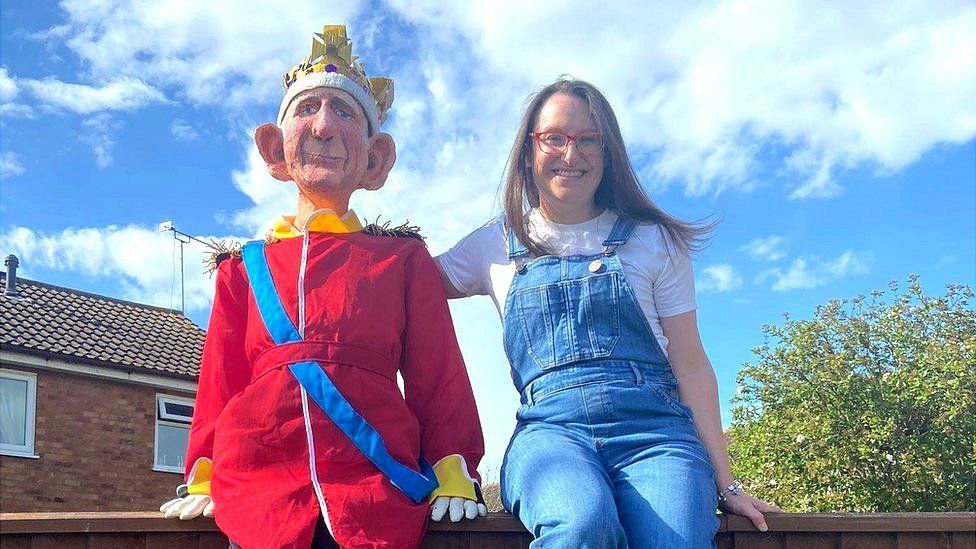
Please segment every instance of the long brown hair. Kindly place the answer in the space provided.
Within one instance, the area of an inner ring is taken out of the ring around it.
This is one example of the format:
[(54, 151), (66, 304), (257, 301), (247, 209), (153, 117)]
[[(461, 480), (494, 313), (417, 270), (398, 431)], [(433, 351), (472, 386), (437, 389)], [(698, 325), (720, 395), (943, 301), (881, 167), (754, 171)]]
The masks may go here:
[(545, 245), (531, 238), (528, 233), (526, 204), (532, 207), (539, 207), (539, 192), (532, 173), (532, 157), (533, 145), (529, 134), (545, 101), (555, 93), (567, 93), (585, 100), (603, 137), (604, 171), (593, 200), (596, 205), (613, 211), (619, 215), (641, 222), (657, 223), (666, 230), (674, 243), (682, 250), (689, 253), (699, 251), (708, 243), (709, 234), (718, 221), (701, 220), (693, 222), (685, 222), (668, 214), (654, 203), (641, 187), (628, 157), (615, 114), (604, 95), (593, 85), (585, 81), (562, 77), (537, 92), (529, 98), (506, 167), (503, 203), (506, 225), (514, 230), (516, 236), (534, 254), (538, 256), (553, 253)]

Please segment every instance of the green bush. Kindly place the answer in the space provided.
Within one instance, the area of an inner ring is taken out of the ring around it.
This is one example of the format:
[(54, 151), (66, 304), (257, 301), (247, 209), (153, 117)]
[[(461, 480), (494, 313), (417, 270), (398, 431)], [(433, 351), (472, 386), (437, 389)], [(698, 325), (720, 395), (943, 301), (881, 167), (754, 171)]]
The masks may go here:
[(909, 277), (906, 291), (893, 281), (889, 290), (818, 306), (811, 321), (786, 318), (783, 326), (764, 325), (765, 343), (753, 351), (759, 358), (745, 365), (738, 377), (739, 393), (733, 400), (733, 422), (728, 431), (733, 468), (756, 495), (792, 511), (821, 511), (896, 512), (973, 510), (976, 499), (976, 403), (976, 314), (969, 304), (974, 292), (967, 285), (948, 285), (944, 297), (925, 297), (916, 275)]

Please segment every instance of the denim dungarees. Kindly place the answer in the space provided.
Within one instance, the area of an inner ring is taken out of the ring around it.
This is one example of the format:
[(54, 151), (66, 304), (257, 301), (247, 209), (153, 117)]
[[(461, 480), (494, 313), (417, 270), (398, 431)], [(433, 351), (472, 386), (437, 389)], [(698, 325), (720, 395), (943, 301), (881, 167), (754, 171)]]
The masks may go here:
[(505, 456), (501, 474), (502, 503), (525, 524), (535, 538), (532, 548), (712, 547), (718, 524), (713, 468), (691, 420), (690, 410), (678, 400), (676, 380), (670, 365), (655, 338), (623, 272), (616, 249), (626, 244), (637, 223), (618, 217), (601, 255), (545, 256), (534, 259), (508, 228), (508, 254), (517, 267), (503, 310), (504, 345), (522, 404), (517, 413), (518, 423)]

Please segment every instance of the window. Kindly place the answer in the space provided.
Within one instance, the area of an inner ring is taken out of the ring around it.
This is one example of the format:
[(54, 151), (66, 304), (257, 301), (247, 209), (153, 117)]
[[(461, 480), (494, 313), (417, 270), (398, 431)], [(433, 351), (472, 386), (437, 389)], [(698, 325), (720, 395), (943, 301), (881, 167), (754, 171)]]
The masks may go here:
[(35, 457), (34, 452), (35, 416), (36, 406), (36, 374), (0, 368), (0, 454), (12, 456)]
[(156, 417), (154, 470), (179, 473), (184, 473), (185, 456), (193, 410), (193, 401), (189, 399), (164, 395), (157, 395), (156, 402)]

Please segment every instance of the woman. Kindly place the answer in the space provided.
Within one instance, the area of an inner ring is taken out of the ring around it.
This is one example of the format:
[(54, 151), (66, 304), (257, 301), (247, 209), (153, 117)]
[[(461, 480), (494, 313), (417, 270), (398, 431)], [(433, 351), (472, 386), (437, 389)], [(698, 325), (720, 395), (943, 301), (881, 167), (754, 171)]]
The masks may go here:
[(702, 348), (697, 326), (690, 252), (699, 249), (712, 226), (686, 223), (665, 214), (643, 193), (629, 161), (616, 119), (604, 95), (584, 81), (561, 79), (539, 91), (528, 103), (509, 159), (504, 196), (505, 216), (473, 232), (438, 260), (448, 297), (491, 294), (502, 316), (505, 348), (522, 405), (501, 472), (502, 502), (535, 535), (534, 547), (711, 547), (719, 523), (714, 511), (718, 498), (726, 510), (749, 517), (760, 530), (766, 529), (762, 512), (779, 510), (743, 492), (732, 476), (719, 411), (715, 375)]

